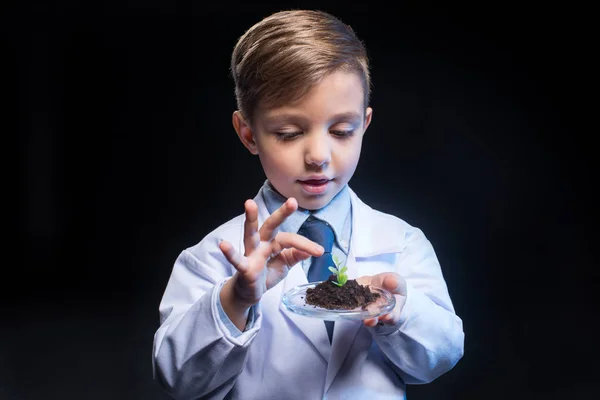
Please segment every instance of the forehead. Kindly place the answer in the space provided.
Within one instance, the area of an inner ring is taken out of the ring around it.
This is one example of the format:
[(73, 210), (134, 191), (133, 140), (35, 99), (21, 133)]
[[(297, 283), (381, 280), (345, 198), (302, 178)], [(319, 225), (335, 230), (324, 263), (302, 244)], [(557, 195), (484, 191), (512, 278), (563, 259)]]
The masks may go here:
[(362, 117), (365, 111), (365, 95), (361, 79), (355, 72), (336, 71), (325, 76), (321, 81), (314, 85), (299, 99), (285, 104), (268, 107), (258, 106), (256, 115), (257, 119), (272, 121), (290, 117), (317, 119), (329, 119), (335, 116), (348, 118), (357, 115)]

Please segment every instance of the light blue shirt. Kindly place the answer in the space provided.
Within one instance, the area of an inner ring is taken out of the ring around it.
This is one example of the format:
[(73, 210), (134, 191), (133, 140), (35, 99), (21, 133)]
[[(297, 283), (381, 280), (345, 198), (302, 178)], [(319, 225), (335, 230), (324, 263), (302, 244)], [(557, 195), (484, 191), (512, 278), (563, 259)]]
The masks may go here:
[[(299, 208), (280, 225), (279, 231), (296, 233), (311, 214), (315, 217), (328, 223), (333, 229), (335, 235), (335, 239), (332, 254), (338, 259), (342, 266), (345, 265), (348, 254), (352, 229), (351, 225), (352, 215), (350, 195), (346, 184), (335, 197), (331, 200), (329, 204), (319, 210), (313, 211)], [(280, 208), (287, 199), (276, 191), (267, 179), (261, 188), (260, 193), (264, 200), (270, 215), (279, 208)], [(219, 296), (217, 296), (217, 306), (221, 319), (230, 332), (232, 336), (237, 337), (243, 333), (233, 324), (224, 311), (220, 302)], [(252, 328), (254, 321), (254, 307), (250, 307), (248, 321), (245, 330)], [(300, 263), (306, 275), (312, 260), (312, 256)]]
[[(305, 221), (311, 214), (315, 217), (328, 223), (334, 229), (335, 239), (332, 254), (338, 258), (342, 265), (345, 263), (348, 253), (351, 234), (351, 203), (347, 185), (345, 185), (339, 193), (332, 199), (328, 205), (321, 209), (312, 212), (308, 210), (300, 208), (284, 221), (280, 227), (280, 231), (287, 232), (297, 232)], [(267, 180), (262, 187), (261, 192), (267, 208), (270, 214), (280, 208), (287, 199), (278, 193)], [(302, 262), (302, 268), (307, 275), (312, 260), (312, 256)]]

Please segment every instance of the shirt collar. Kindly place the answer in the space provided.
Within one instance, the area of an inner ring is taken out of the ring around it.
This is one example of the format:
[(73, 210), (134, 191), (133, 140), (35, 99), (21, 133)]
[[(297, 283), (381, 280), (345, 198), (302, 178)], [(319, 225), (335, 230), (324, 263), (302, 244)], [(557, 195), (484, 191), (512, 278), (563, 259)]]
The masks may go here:
[[(351, 202), (349, 190), (346, 184), (339, 193), (332, 199), (328, 205), (311, 213), (315, 217), (325, 221), (333, 228), (335, 235), (338, 247), (345, 248), (350, 239), (350, 229), (348, 229), (350, 222)], [(277, 192), (267, 179), (261, 190), (267, 209), (271, 214), (279, 208), (287, 199)], [(311, 215), (310, 211), (299, 207), (292, 215), (285, 220), (280, 227), (280, 231), (291, 232), (297, 232), (306, 219)]]

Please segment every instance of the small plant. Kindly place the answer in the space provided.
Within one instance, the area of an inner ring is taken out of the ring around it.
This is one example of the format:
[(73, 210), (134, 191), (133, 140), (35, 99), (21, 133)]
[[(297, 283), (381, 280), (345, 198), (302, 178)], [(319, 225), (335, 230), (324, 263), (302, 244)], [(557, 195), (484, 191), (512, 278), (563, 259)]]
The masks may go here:
[(340, 267), (341, 262), (339, 261), (335, 255), (332, 255), (333, 260), (336, 265), (336, 267), (329, 267), (329, 269), (332, 273), (336, 275), (337, 279), (337, 281), (333, 281), (331, 282), (340, 287), (344, 285), (347, 282), (348, 278), (347, 274), (344, 272), (348, 271), (346, 266)]

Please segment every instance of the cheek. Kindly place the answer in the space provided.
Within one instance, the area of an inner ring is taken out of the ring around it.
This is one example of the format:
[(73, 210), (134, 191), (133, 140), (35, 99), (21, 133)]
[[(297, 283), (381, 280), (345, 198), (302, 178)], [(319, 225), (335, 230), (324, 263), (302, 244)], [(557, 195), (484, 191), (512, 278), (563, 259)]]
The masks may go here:
[(360, 156), (361, 151), (361, 147), (360, 143), (359, 143), (352, 146), (346, 147), (342, 153), (341, 152), (342, 156), (339, 160), (339, 166), (343, 169), (348, 171), (346, 172), (352, 172), (356, 167), (358, 163)]
[(273, 153), (259, 153), (259, 155), (262, 165), (266, 172), (267, 172), (274, 176), (284, 175), (289, 172), (293, 169), (292, 157), (287, 155), (283, 152), (275, 152)]

